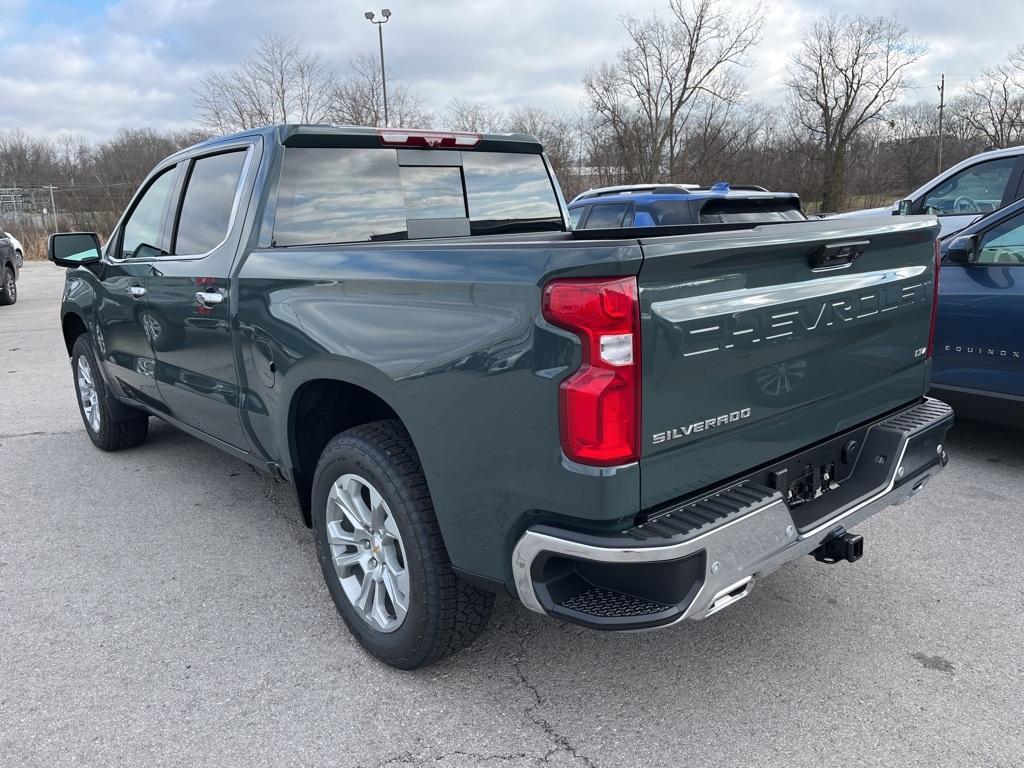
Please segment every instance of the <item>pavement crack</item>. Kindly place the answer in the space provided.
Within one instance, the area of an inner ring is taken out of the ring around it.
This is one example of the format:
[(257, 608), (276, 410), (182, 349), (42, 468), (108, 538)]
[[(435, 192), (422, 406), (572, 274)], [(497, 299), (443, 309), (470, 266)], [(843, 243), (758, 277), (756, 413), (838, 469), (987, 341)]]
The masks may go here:
[(492, 761), (501, 762), (524, 759), (529, 756), (525, 753), (495, 753), (487, 754), (461, 750), (455, 750), (437, 755), (421, 756), (409, 752), (405, 752), (386, 758), (379, 762), (360, 768), (383, 768), (387, 766), (410, 765), (425, 765), (433, 763), (442, 763), (453, 757), (464, 757), (481, 764)]
[(79, 434), (85, 431), (84, 426), (83, 428), (63, 431), (35, 431), (20, 433), (0, 434), (0, 440), (39, 436), (55, 436)]
[(552, 723), (536, 711), (546, 702), (537, 685), (530, 681), (523, 669), (526, 656), (525, 644), (533, 634), (517, 630), (513, 624), (513, 632), (519, 639), (518, 649), (512, 660), (512, 666), (518, 682), (530, 693), (534, 701), (523, 710), (526, 719), (542, 730), (551, 742), (552, 746), (541, 760), (544, 764), (549, 763), (554, 756), (562, 752), (566, 753), (573, 759), (581, 762), (589, 768), (597, 768), (597, 763), (573, 744), (567, 736), (558, 731)]

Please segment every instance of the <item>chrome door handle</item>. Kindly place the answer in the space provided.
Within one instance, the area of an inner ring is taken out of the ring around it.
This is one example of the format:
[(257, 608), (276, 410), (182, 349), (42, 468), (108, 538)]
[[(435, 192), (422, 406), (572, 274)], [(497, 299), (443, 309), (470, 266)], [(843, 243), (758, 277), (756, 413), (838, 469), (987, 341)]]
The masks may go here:
[(141, 286), (128, 286), (128, 293), (134, 298), (141, 298), (145, 296), (147, 291), (145, 287)]
[(209, 306), (221, 304), (225, 296), (218, 292), (198, 291), (195, 295), (195, 301), (202, 306)]

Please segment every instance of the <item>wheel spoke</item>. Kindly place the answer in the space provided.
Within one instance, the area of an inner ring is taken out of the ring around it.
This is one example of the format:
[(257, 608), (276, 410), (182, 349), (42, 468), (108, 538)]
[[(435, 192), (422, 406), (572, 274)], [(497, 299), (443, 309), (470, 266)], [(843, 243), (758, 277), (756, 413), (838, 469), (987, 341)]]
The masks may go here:
[[(385, 569), (383, 573), (383, 577), (382, 581), (395, 609), (396, 619), (400, 621), (404, 616), (408, 609), (409, 602), (408, 593), (408, 580), (407, 573), (403, 570), (400, 575), (396, 575), (389, 569)], [(402, 583), (404, 580), (404, 588)]]
[(353, 500), (351, 494), (337, 485), (335, 485), (331, 493), (330, 499), (338, 508), (356, 532), (366, 535), (370, 532), (366, 521), (360, 513)]
[(342, 552), (332, 555), (336, 568), (343, 570), (349, 569), (356, 564), (362, 565), (365, 558), (365, 553), (361, 551), (357, 550), (353, 552)]
[(372, 527), (370, 511), (362, 499), (362, 489), (365, 485), (352, 475), (342, 479), (347, 480), (343, 485), (335, 484), (339, 491), (338, 496), (342, 501), (344, 508), (359, 520), (361, 528), (368, 530)]
[(359, 594), (355, 600), (354, 605), (365, 618), (368, 617), (372, 608), (372, 601), (375, 583), (368, 574), (364, 575)]
[(387, 626), (391, 619), (388, 613), (385, 599), (388, 591), (382, 581), (376, 581), (374, 587), (374, 591), (373, 610), (372, 614), (379, 627), (383, 629)]
[(328, 542), (333, 545), (348, 545), (355, 546), (359, 543), (354, 533), (350, 532), (343, 528), (340, 520), (333, 520), (328, 522), (327, 527), (327, 532)]

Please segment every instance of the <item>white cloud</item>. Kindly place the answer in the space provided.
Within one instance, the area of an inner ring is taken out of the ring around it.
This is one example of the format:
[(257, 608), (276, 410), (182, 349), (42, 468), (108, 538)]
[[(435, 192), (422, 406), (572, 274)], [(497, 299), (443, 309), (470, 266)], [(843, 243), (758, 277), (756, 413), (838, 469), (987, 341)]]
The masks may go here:
[[(111, 134), (122, 126), (182, 127), (195, 121), (192, 88), (204, 71), (237, 63), (261, 36), (273, 32), (289, 34), (322, 53), (342, 73), (352, 56), (378, 51), (375, 29), (362, 18), (365, 3), (295, 0), (287, 4), (253, 0), (243, 6), (214, 0), (115, 0), (89, 14), (80, 10), (31, 21), (26, 0), (0, 0), (0, 36), (5, 40), (0, 90), (6, 108), (1, 127), (18, 127), (41, 133), (71, 132), (93, 138)], [(384, 28), (387, 65), (424, 96), (433, 109), (442, 109), (452, 97), (493, 102), (498, 106), (533, 105), (572, 111), (581, 95), (581, 79), (587, 68), (613, 56), (625, 42), (618, 16), (626, 11), (640, 16), (666, 7), (666, 1), (564, 0), (556, 5), (540, 0), (468, 0), (412, 2), (373, 0), (389, 6), (395, 15)], [(985, 13), (964, 13), (961, 2), (912, 0), (899, 6), (901, 16), (932, 48), (917, 70), (920, 98), (933, 98), (931, 83), (945, 70), (951, 91), (982, 67), (1000, 60), (1015, 44), (1024, 22), (1024, 4), (1003, 0), (987, 5)], [(752, 96), (771, 102), (782, 97), (788, 57), (809, 17), (825, 10), (816, 0), (770, 0), (765, 31), (746, 76)], [(894, 6), (887, 0), (833, 0), (832, 7), (842, 13), (890, 14)], [(731, 0), (738, 12), (755, 0)]]

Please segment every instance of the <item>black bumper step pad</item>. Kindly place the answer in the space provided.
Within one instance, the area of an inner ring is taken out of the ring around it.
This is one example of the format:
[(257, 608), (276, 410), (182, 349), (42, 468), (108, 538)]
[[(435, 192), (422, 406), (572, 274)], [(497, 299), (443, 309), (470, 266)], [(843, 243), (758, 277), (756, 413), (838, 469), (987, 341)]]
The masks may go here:
[(699, 499), (664, 510), (646, 522), (625, 531), (626, 535), (638, 541), (647, 541), (658, 539), (682, 540), (698, 533), (705, 527), (717, 527), (730, 518), (741, 516), (781, 498), (781, 493), (755, 482), (747, 481), (732, 486)]

